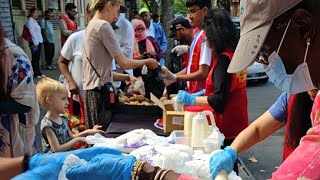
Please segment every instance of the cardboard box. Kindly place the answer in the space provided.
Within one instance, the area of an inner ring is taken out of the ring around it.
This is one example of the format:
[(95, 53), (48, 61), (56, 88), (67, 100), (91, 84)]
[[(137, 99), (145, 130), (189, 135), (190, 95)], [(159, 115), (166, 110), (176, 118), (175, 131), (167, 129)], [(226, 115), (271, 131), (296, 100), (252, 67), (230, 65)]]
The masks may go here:
[(164, 132), (167, 133), (169, 133), (173, 131), (174, 130), (183, 130), (184, 126), (184, 112), (178, 111), (174, 111), (173, 109), (173, 105), (171, 100), (160, 101), (158, 98), (151, 93), (150, 97), (151, 97), (150, 99), (163, 110), (163, 116), (162, 114)]

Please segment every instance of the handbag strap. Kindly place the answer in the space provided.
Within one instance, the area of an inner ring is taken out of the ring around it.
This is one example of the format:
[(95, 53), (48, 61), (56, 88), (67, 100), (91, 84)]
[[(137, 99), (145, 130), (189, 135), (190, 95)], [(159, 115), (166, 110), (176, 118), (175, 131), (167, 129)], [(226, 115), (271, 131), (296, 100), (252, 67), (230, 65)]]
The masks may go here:
[(89, 62), (91, 66), (97, 75), (100, 79), (101, 81), (101, 77), (97, 71), (94, 67), (92, 63), (89, 59), (87, 55), (86, 54), (86, 58)]
[(88, 61), (90, 65), (93, 69), (97, 76), (99, 77), (101, 84), (103, 84), (103, 82), (100, 75), (95, 68), (92, 63), (89, 59), (88, 57), (85, 48), (86, 50), (85, 45), (85, 44), (84, 42), (84, 46), (83, 50), (85, 54), (86, 58)]

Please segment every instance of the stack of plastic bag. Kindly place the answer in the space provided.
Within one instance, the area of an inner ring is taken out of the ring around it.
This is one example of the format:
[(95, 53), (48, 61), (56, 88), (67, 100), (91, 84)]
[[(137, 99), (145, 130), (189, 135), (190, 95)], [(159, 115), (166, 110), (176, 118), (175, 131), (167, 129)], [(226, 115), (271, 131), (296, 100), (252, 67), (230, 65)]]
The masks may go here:
[(168, 142), (167, 138), (159, 136), (158, 136), (152, 131), (148, 129), (137, 129), (132, 131), (131, 131), (116, 138), (115, 139), (113, 143), (116, 147), (131, 148), (139, 148), (143, 146), (151, 145), (168, 144)]
[(116, 138), (106, 138), (99, 134), (95, 134), (94, 136), (87, 136), (86, 139), (88, 144), (92, 144), (95, 146), (115, 147), (123, 149), (131, 149), (133, 150), (139, 148), (143, 146), (151, 145), (165, 145), (170, 143), (171, 139), (172, 138), (169, 138), (158, 136), (152, 131), (147, 129), (138, 129), (131, 131), (120, 136)]
[(138, 159), (146, 161), (149, 165), (156, 166), (158, 166), (162, 168), (170, 169), (174, 170), (179, 173), (184, 173), (188, 171), (186, 168), (185, 164), (186, 162), (191, 160), (192, 158), (193, 151), (189, 146), (176, 144), (169, 144), (165, 145), (145, 146), (131, 152), (130, 155), (135, 155)]

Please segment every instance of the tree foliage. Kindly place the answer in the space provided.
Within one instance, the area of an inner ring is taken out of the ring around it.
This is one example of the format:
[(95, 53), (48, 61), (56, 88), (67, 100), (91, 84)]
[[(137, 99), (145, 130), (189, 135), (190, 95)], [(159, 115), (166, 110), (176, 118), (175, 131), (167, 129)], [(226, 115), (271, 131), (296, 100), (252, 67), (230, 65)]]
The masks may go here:
[[(138, 9), (142, 8), (143, 7), (147, 7), (150, 11), (151, 12), (156, 13), (160, 13), (161, 11), (161, 7), (164, 7), (162, 6), (158, 6), (156, 0), (139, 0), (138, 3)], [(186, 17), (187, 9), (185, 5), (187, 0), (173, 0), (175, 1), (171, 4), (166, 5), (164, 6), (168, 6), (168, 7), (173, 5), (174, 13), (175, 14), (180, 14)], [(162, 0), (162, 4), (167, 4), (168, 2)]]
[(188, 0), (175, 0), (174, 3), (174, 13), (177, 14), (182, 14), (180, 15), (186, 16), (187, 12), (186, 1)]
[(139, 5), (138, 9), (143, 7), (147, 7), (150, 11), (152, 13), (160, 13), (161, 6), (158, 6), (158, 2), (157, 4), (156, 0), (139, 0), (138, 7)]

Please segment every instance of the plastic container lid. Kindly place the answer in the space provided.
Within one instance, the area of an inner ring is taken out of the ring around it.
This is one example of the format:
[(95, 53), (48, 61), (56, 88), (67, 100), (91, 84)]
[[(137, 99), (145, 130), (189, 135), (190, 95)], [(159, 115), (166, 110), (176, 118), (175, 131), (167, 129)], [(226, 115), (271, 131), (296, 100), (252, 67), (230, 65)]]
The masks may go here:
[(185, 109), (185, 111), (192, 112), (200, 112), (204, 111), (204, 108), (201, 106), (187, 106)]

